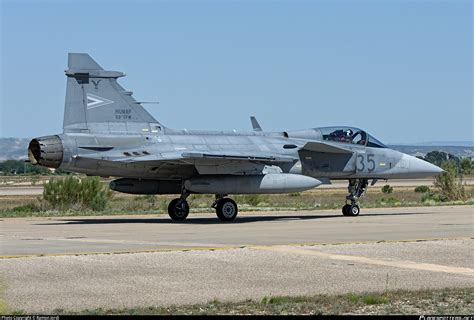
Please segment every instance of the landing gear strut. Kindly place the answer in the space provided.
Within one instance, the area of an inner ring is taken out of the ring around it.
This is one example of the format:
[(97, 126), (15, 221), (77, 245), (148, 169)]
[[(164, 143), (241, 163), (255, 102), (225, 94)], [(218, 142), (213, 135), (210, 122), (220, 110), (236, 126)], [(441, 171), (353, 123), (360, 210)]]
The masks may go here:
[(368, 183), (368, 179), (350, 179), (348, 189), (349, 195), (346, 196), (346, 204), (342, 207), (342, 212), (344, 216), (358, 216), (360, 212), (359, 200), (365, 193), (367, 189)]
[(230, 222), (234, 220), (237, 216), (238, 212), (238, 208), (237, 205), (234, 200), (233, 200), (229, 198), (224, 198), (224, 195), (216, 195), (216, 198), (213, 204), (212, 203), (212, 208), (215, 208), (217, 216), (221, 222)]
[(187, 217), (189, 213), (189, 207), (188, 203), (186, 199), (190, 195), (184, 188), (183, 190), (180, 198), (173, 199), (169, 204), (168, 209), (168, 213), (172, 220), (175, 221), (184, 221)]

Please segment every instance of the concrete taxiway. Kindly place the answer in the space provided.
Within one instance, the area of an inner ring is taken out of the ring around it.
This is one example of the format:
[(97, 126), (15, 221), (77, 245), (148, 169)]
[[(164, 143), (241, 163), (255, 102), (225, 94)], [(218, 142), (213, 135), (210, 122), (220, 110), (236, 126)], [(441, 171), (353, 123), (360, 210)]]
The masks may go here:
[(165, 216), (83, 217), (4, 219), (0, 222), (1, 240), (0, 279), (7, 305), (14, 310), (21, 309), (30, 312), (49, 312), (55, 309), (78, 310), (89, 308), (112, 308), (197, 303), (203, 303), (213, 299), (228, 300), (258, 299), (271, 295), (292, 295), (412, 289), (474, 286), (473, 227), (473, 206), (365, 209), (360, 217), (344, 217), (337, 211), (260, 213), (242, 214), (234, 224), (220, 224), (215, 216), (205, 214), (193, 215), (184, 223), (173, 223)]

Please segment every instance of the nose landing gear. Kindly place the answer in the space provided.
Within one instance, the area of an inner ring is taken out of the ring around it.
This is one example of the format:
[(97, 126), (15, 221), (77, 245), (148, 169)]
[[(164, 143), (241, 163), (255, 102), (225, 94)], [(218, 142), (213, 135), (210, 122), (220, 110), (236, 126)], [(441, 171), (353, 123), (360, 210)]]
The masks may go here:
[(359, 200), (365, 193), (367, 189), (368, 183), (368, 179), (350, 179), (348, 189), (349, 193), (346, 197), (346, 204), (342, 207), (342, 212), (344, 216), (358, 216), (360, 212)]
[(347, 204), (343, 206), (342, 211), (343, 215), (346, 216), (358, 216), (360, 212), (360, 208), (358, 204)]

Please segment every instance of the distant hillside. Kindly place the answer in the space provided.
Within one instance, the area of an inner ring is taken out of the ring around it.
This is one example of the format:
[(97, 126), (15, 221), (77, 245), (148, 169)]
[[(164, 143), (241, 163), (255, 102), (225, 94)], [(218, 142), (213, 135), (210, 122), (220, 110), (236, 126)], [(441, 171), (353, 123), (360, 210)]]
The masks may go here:
[(0, 161), (10, 160), (11, 159), (18, 160), (23, 159), (27, 159), (27, 150), (30, 139), (26, 138), (0, 138)]
[(425, 145), (421, 146), (403, 145), (389, 145), (390, 148), (397, 150), (401, 152), (415, 156), (425, 156), (428, 152), (433, 151), (438, 151), (447, 153), (452, 154), (458, 157), (467, 157), (474, 158), (474, 146), (450, 146), (452, 145), (445, 146)]
[(425, 147), (434, 146), (446, 146), (467, 147), (474, 147), (474, 141), (428, 141), (430, 142), (410, 143), (390, 143), (390, 145), (405, 146), (421, 146)]
[[(444, 145), (446, 146), (438, 145), (423, 145), (419, 146), (407, 145), (390, 145), (389, 147), (414, 156), (422, 156), (431, 151), (441, 151), (452, 154), (459, 157), (469, 157), (474, 158), (474, 147), (472, 142), (466, 142), (466, 144), (470, 144), (470, 146)], [(12, 159), (18, 160), (23, 159), (27, 159), (27, 149), (30, 138), (0, 138), (0, 161)]]

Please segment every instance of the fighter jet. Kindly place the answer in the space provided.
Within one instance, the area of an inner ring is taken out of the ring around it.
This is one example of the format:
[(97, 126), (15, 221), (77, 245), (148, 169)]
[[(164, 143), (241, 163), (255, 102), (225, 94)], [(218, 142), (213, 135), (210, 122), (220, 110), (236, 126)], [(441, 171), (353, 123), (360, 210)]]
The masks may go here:
[(68, 60), (66, 99), (62, 134), (32, 138), (28, 148), (28, 157), (31, 164), (94, 176), (117, 177), (109, 185), (115, 191), (133, 194), (175, 194), (180, 195), (169, 203), (168, 212), (172, 220), (184, 221), (189, 213), (188, 196), (192, 194), (214, 194), (216, 199), (211, 205), (221, 221), (233, 221), (238, 215), (238, 205), (227, 195), (238, 194), (269, 194), (298, 192), (311, 189), (334, 180), (348, 180), (348, 194), (341, 212), (346, 216), (358, 216), (360, 212), (359, 200), (367, 190), (370, 181), (372, 185), (378, 180), (430, 177), (441, 173), (443, 169), (415, 157), (390, 149), (364, 130), (346, 126), (313, 128), (289, 131), (265, 132), (255, 118), (251, 118), (253, 132), (178, 130), (166, 127), (145, 110), (143, 103), (135, 100), (132, 93), (118, 84), (117, 79), (126, 75), (122, 72), (105, 70), (86, 53), (69, 53)]

